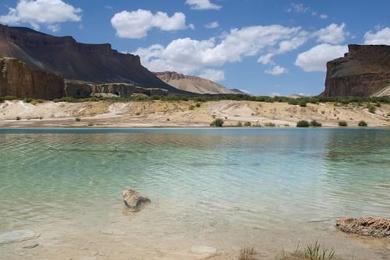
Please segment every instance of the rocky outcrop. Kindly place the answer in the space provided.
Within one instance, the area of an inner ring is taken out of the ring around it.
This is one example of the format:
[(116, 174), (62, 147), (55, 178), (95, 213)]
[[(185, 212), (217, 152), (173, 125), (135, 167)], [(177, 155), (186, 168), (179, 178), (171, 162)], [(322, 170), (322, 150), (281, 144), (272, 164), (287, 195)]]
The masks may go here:
[(15, 57), (32, 67), (60, 75), (64, 78), (70, 80), (76, 80), (101, 83), (114, 83), (118, 82), (136, 85), (145, 88), (157, 88), (164, 89), (173, 93), (184, 93), (162, 81), (140, 64), (140, 56), (122, 53), (112, 49), (110, 44), (89, 44), (79, 43), (73, 38), (68, 36), (62, 37), (57, 37), (38, 32), (31, 29), (19, 27), (11, 27), (0, 25), (0, 56)]
[(4, 57), (6, 58), (0, 58), (0, 96), (14, 96), (20, 98), (26, 97), (40, 99), (50, 99), (59, 98), (64, 96), (64, 81), (62, 77), (52, 73), (46, 72), (32, 67), (17, 59)]
[(136, 191), (132, 190), (133, 189), (128, 189), (122, 193), (124, 203), (126, 206), (128, 208), (133, 211), (137, 211), (141, 210), (144, 206), (144, 205), (149, 203), (151, 202), (149, 198), (143, 197)]
[(390, 46), (382, 45), (349, 45), (349, 52), (344, 57), (328, 62), (327, 66), (326, 87), (322, 95), (331, 97), (334, 96), (367, 96), (378, 95), (377, 93), (383, 93), (379, 95), (384, 95), (388, 94), (388, 91), (383, 92), (383, 90), (390, 87)]
[(369, 236), (381, 238), (387, 237), (390, 238), (390, 219), (386, 218), (376, 217), (363, 217), (361, 218), (341, 218), (337, 220), (336, 224), (337, 228), (344, 232), (356, 234), (365, 236)]
[(104, 96), (104, 94), (112, 94), (112, 96), (124, 97), (133, 95), (134, 94), (143, 94), (147, 96), (163, 96), (168, 95), (168, 91), (164, 89), (154, 88), (144, 88), (137, 86), (133, 84), (123, 83), (111, 83), (99, 84), (80, 81), (66, 81), (65, 91), (65, 95), (70, 97), (79, 98), (85, 98), (93, 96)]
[(174, 72), (156, 72), (155, 75), (163, 81), (172, 86), (178, 89), (198, 94), (241, 94), (243, 93), (238, 91), (229, 89), (215, 82), (200, 77), (192, 76), (185, 75)]

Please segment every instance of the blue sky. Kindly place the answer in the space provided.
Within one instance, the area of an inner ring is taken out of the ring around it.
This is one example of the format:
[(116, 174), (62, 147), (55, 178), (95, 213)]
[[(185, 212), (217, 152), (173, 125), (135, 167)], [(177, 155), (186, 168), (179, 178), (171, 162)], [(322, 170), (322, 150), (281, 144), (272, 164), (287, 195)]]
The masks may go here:
[(390, 0), (356, 0), (352, 1), (328, 0), (206, 0), (62, 0), (2, 0), (0, 8), (0, 22), (11, 25), (27, 26), (48, 33), (60, 36), (71, 35), (79, 41), (90, 43), (111, 43), (115, 50), (139, 54), (144, 65), (153, 71), (172, 70), (184, 73), (203, 76), (218, 81), (228, 87), (242, 89), (254, 94), (270, 95), (275, 94), (287, 95), (295, 93), (310, 95), (318, 94), (324, 89), (325, 67), (326, 61), (343, 55), (349, 43), (366, 44), (390, 44)]

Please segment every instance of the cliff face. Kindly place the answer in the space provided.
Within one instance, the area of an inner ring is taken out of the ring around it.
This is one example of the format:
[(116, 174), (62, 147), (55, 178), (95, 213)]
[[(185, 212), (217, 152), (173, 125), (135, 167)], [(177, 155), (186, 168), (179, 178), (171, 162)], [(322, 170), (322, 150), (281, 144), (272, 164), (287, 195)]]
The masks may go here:
[(388, 95), (388, 91), (384, 91), (390, 87), (390, 46), (382, 45), (349, 45), (349, 52), (344, 57), (328, 62), (327, 66), (326, 87), (323, 96), (365, 96)]
[(76, 42), (72, 37), (57, 37), (41, 33), (27, 28), (15, 27), (11, 27), (0, 25), (0, 56), (14, 57), (19, 59), (33, 67), (61, 75), (66, 79), (87, 81), (101, 83), (117, 83), (115, 82), (134, 84), (146, 88), (162, 88), (174, 93), (181, 92), (157, 78), (156, 76), (141, 65), (139, 56), (121, 53), (112, 49), (109, 44), (85, 44)]
[(173, 86), (178, 89), (194, 93), (201, 94), (239, 94), (239, 92), (227, 88), (217, 83), (203, 78), (192, 76), (185, 75), (174, 72), (156, 72), (155, 75), (168, 84)]
[(98, 95), (105, 94), (111, 94), (115, 96), (119, 96), (123, 97), (126, 96), (130, 96), (134, 94), (143, 94), (149, 96), (163, 96), (168, 95), (168, 91), (164, 89), (156, 88), (143, 88), (133, 84), (125, 83), (110, 83), (98, 84), (79, 81), (69, 81), (67, 80), (65, 84), (65, 95), (68, 96), (78, 98), (85, 98)]
[(59, 98), (64, 96), (64, 81), (62, 77), (51, 73), (40, 70), (30, 68), (28, 65), (14, 58), (0, 58), (0, 96), (5, 96), (28, 97), (40, 99), (50, 99)]

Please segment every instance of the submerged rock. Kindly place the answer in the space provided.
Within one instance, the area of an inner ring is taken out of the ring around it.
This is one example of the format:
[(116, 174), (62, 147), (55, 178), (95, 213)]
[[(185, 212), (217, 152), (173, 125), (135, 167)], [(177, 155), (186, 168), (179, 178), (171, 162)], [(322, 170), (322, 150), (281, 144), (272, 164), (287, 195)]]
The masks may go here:
[(131, 189), (127, 190), (122, 193), (123, 197), (124, 204), (130, 209), (133, 211), (138, 211), (142, 209), (144, 205), (150, 203), (151, 201), (149, 198), (141, 196), (138, 192)]
[(9, 232), (0, 234), (0, 245), (3, 244), (7, 244), (16, 242), (20, 242), (37, 238), (40, 235), (31, 230), (17, 230)]
[(390, 219), (381, 217), (362, 217), (360, 218), (339, 218), (336, 222), (336, 227), (342, 231), (347, 233), (351, 233), (365, 236), (369, 236), (381, 238), (386, 238), (384, 237), (390, 238)]

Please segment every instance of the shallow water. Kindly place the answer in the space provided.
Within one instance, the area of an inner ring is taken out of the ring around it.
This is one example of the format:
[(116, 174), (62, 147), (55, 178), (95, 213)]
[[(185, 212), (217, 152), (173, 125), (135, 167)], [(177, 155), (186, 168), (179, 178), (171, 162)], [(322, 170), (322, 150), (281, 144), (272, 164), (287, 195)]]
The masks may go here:
[[(169, 257), (172, 252), (187, 252), (192, 245), (212, 246), (221, 251), (237, 250), (241, 246), (250, 245), (259, 248), (266, 258), (272, 256), (283, 248), (292, 248), (301, 242), (319, 240), (347, 257), (379, 259), (390, 259), (390, 242), (357, 239), (338, 232), (333, 228), (336, 217), (371, 215), (390, 216), (390, 130), (378, 129), (64, 129), (25, 130), (0, 130), (0, 233), (21, 229), (30, 229), (40, 233), (41, 248), (25, 253), (15, 245), (1, 246), (0, 251), (8, 258), (22, 258), (47, 257), (61, 249), (62, 254), (71, 257), (86, 243), (86, 250), (98, 251), (96, 258), (119, 259), (118, 250), (112, 249), (121, 244), (130, 247), (134, 256), (152, 258)], [(123, 209), (120, 192), (130, 186), (152, 199), (152, 204), (136, 215), (128, 214)]]

